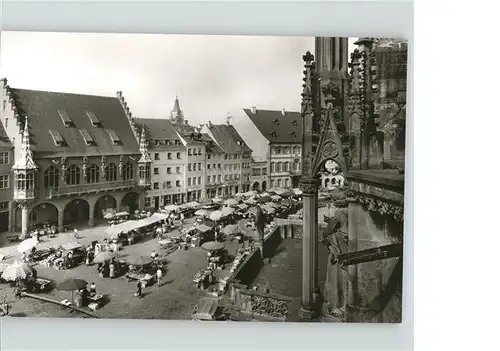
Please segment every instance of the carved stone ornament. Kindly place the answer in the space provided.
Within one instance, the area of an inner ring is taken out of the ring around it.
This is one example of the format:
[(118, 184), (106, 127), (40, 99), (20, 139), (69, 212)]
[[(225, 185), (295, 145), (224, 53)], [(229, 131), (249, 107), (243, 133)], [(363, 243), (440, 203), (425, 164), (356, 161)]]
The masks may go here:
[(66, 162), (67, 164), (67, 160), (66, 157), (62, 157), (60, 163), (61, 161), (61, 179), (63, 179), (64, 181), (65, 177), (67, 168)]
[(242, 310), (243, 312), (250, 313), (255, 315), (275, 318), (281, 320), (285, 321), (290, 309), (290, 302), (285, 300), (280, 299), (270, 296), (251, 295), (241, 294)]
[(83, 158), (82, 167), (83, 180), (84, 179), (88, 178), (87, 177), (87, 169), (88, 159), (85, 155)]
[(355, 202), (359, 203), (365, 207), (371, 212), (376, 212), (380, 215), (385, 216), (391, 216), (397, 221), (402, 221), (404, 217), (404, 211), (402, 206), (398, 206), (378, 199), (360, 194), (355, 195)]
[(123, 174), (123, 164), (124, 156), (122, 155), (120, 155), (119, 163), (118, 168), (119, 177), (121, 178)]
[(300, 181), (300, 190), (302, 190), (304, 196), (312, 196), (317, 194), (319, 187), (319, 180), (315, 178), (302, 178)]
[(101, 159), (101, 176), (104, 178), (106, 174), (106, 156), (102, 156)]

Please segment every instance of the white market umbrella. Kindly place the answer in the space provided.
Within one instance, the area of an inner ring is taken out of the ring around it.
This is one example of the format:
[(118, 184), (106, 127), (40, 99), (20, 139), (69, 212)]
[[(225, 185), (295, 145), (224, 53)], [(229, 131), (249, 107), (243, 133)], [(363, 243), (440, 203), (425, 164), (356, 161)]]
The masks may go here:
[(223, 203), (230, 206), (234, 206), (238, 204), (238, 201), (234, 199), (231, 199), (233, 198), (227, 200)]
[(197, 216), (202, 216), (204, 217), (208, 215), (208, 211), (205, 209), (201, 209), (197, 210), (194, 214)]
[(222, 216), (222, 212), (220, 211), (215, 211), (211, 213), (209, 217), (212, 221), (216, 221), (220, 220), (220, 219)]
[(23, 241), (19, 244), (17, 248), (20, 253), (23, 253), (32, 249), (37, 246), (38, 242), (39, 241), (35, 238), (30, 238)]
[(1, 278), (7, 281), (15, 281), (19, 279), (25, 279), (29, 276), (33, 274), (33, 268), (27, 264), (17, 261), (12, 264), (6, 267), (1, 276)]
[(222, 216), (227, 216), (233, 213), (234, 211), (234, 209), (230, 207), (225, 207), (221, 209)]

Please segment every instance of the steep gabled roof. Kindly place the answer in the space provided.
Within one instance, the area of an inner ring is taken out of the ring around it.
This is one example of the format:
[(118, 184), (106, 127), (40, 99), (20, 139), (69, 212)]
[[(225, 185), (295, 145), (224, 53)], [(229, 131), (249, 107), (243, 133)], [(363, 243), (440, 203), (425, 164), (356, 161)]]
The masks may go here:
[(13, 145), (10, 140), (5, 130), (2, 122), (0, 120), (0, 149), (12, 149), (13, 147)]
[(283, 115), (282, 111), (270, 110), (256, 110), (254, 114), (251, 109), (244, 109), (245, 112), (260, 132), (269, 142), (274, 144), (281, 143), (302, 143), (302, 119), (299, 112), (292, 112), (286, 111)]
[[(118, 98), (54, 92), (19, 89), (11, 89), (12, 95), (16, 102), (21, 114), (28, 116), (29, 122), (31, 145), (36, 157), (65, 157), (89, 155), (139, 154), (139, 146), (131, 128), (129, 121)], [(84, 139), (88, 134), (91, 138), (91, 143)]]
[(146, 131), (146, 137), (148, 141), (155, 140), (180, 140), (180, 139), (171, 121), (167, 119), (145, 118), (135, 118), (134, 121), (140, 128), (144, 127)]
[(209, 129), (218, 145), (222, 148), (224, 152), (230, 154), (251, 153), (252, 151), (246, 144), (234, 127), (234, 126), (226, 124), (222, 124), (218, 125), (213, 124), (208, 126)]

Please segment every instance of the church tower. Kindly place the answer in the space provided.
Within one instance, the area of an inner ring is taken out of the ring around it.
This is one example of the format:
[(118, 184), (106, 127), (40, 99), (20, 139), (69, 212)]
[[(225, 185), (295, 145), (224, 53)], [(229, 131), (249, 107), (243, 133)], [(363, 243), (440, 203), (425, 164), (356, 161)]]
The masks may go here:
[(172, 110), (170, 114), (170, 118), (173, 124), (182, 124), (186, 123), (184, 121), (183, 111), (181, 110), (178, 96), (176, 96), (173, 109)]

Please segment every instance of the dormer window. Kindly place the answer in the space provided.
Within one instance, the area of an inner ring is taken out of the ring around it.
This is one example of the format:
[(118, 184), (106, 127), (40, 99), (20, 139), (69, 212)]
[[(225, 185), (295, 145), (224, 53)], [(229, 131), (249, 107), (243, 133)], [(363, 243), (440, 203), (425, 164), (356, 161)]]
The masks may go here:
[(64, 140), (61, 135), (58, 131), (50, 130), (48, 131), (53, 139), (55, 145), (58, 146), (64, 146), (65, 143)]
[(93, 127), (98, 127), (100, 125), (100, 121), (97, 119), (96, 115), (92, 112), (87, 111), (86, 113), (89, 118), (91, 123)]
[(289, 133), (293, 139), (294, 138), (296, 137), (296, 133), (295, 132), (291, 132)]
[(60, 116), (63, 123), (65, 127), (71, 127), (71, 126), (73, 123), (71, 119), (65, 110), (59, 110), (57, 111)]
[(271, 137), (276, 138), (277, 137), (277, 133), (274, 131), (272, 132), (271, 133)]
[(91, 136), (89, 132), (85, 129), (81, 129), (80, 132), (87, 146), (92, 146), (90, 145), (94, 144), (94, 141)]
[(276, 125), (279, 125), (280, 124), (278, 119), (276, 119), (272, 122)]
[(114, 145), (118, 145), (121, 142), (118, 136), (115, 131), (111, 130), (109, 130), (107, 131), (110, 137), (110, 138)]
[(291, 121), (291, 122), (293, 126), (297, 126), (298, 124), (297, 120), (295, 120)]

